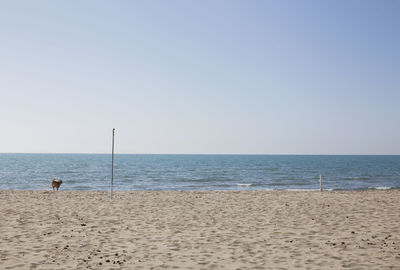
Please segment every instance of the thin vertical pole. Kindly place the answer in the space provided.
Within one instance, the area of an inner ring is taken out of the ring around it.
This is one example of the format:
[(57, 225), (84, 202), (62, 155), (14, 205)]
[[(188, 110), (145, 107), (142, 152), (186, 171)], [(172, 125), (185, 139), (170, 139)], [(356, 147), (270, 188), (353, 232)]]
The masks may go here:
[(320, 190), (322, 193), (323, 189), (322, 176), (322, 174), (320, 174)]
[(111, 195), (110, 197), (112, 201), (113, 198), (113, 186), (114, 170), (114, 142), (115, 128), (113, 128), (112, 135), (112, 166), (111, 183)]

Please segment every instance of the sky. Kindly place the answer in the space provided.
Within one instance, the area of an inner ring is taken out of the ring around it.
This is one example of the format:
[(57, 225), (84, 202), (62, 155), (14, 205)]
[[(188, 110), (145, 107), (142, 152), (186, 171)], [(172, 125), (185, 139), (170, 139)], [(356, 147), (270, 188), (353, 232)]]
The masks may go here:
[(111, 149), (112, 128), (116, 128), (115, 153), (226, 154), (400, 154), (400, 1), (393, 0), (375, 1), (356, 0), (342, 1), (285, 1), (186, 0), (100, 1), (0, 1), (0, 153), (109, 153)]

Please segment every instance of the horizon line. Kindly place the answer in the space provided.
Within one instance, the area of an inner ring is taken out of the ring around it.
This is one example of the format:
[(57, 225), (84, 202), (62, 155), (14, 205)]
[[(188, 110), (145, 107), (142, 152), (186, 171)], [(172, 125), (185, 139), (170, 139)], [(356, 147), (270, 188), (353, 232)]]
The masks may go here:
[[(400, 154), (323, 154), (301, 153), (115, 153), (115, 155), (216, 155), (214, 156), (221, 155), (239, 155), (246, 156), (244, 155), (263, 156), (268, 156), (266, 155), (275, 156), (399, 156)], [(111, 153), (99, 152), (40, 152), (0, 152), (0, 154), (62, 154), (69, 155), (67, 154), (75, 155), (73, 154), (92, 155), (111, 155)]]

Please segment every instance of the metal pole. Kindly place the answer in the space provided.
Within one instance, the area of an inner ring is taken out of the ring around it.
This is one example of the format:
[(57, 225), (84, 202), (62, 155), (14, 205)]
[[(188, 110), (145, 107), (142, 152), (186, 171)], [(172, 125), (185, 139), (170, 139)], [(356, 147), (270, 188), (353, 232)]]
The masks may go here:
[(112, 201), (113, 198), (113, 186), (114, 170), (114, 142), (115, 128), (113, 128), (112, 135), (112, 166), (111, 183), (111, 195), (110, 197)]

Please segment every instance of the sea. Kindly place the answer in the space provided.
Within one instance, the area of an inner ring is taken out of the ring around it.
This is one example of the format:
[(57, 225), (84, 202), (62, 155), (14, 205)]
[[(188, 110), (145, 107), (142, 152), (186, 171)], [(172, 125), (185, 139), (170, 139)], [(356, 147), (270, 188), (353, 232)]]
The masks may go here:
[[(182, 190), (189, 191), (212, 190), (320, 190), (320, 175), (322, 175), (324, 189), (333, 190), (400, 189), (400, 156), (363, 155), (212, 155), (117, 154), (114, 158), (114, 170), (113, 183), (115, 191), (146, 190)], [(52, 178), (64, 180), (60, 190), (110, 190), (112, 174), (112, 154), (0, 154), (0, 189), (7, 190), (51, 190), (51, 182)]]

